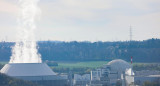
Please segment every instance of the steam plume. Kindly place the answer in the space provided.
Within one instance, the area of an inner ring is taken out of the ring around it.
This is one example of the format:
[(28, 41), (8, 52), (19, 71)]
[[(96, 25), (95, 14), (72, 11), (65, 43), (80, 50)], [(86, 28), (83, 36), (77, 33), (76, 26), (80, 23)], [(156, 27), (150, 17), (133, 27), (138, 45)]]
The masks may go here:
[(38, 53), (37, 48), (37, 47), (34, 35), (34, 30), (36, 29), (35, 20), (37, 16), (38, 13), (39, 15), (39, 11), (40, 11), (37, 5), (37, 4), (39, 0), (19, 0), (19, 1), (21, 8), (20, 16), (18, 20), (18, 31), (17, 36), (18, 40), (15, 45), (12, 49), (12, 55), (9, 63), (39, 63), (43, 62), (41, 60), (41, 55)]

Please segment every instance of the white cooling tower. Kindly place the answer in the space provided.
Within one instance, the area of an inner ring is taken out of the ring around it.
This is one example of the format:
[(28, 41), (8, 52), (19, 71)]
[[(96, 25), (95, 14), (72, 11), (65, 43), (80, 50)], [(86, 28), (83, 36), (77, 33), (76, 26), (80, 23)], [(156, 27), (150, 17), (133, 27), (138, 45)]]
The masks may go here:
[(0, 72), (12, 77), (14, 77), (25, 80), (37, 81), (38, 80), (56, 80), (61, 78), (57, 76), (55, 72), (54, 72), (44, 63), (10, 63), (8, 64), (7, 64), (2, 68)]

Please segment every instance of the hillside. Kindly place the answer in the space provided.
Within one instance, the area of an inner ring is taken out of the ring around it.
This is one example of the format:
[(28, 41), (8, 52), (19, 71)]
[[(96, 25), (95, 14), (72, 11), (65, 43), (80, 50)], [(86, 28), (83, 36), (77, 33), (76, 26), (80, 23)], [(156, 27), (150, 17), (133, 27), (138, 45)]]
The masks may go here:
[[(60, 42), (48, 41), (44, 41), (38, 42), (38, 51), (41, 53), (43, 61), (44, 60), (65, 61), (92, 61), (103, 60), (103, 61), (115, 59), (123, 59), (127, 61), (130, 61), (130, 57), (133, 56), (133, 61), (138, 62), (160, 62), (160, 39), (148, 39), (150, 40), (138, 41), (133, 41), (129, 42), (127, 41), (109, 42), (79, 42), (75, 41), (69, 42)], [(0, 45), (0, 61), (8, 61), (11, 54), (11, 46), (15, 45), (13, 44), (15, 43), (1, 42)]]

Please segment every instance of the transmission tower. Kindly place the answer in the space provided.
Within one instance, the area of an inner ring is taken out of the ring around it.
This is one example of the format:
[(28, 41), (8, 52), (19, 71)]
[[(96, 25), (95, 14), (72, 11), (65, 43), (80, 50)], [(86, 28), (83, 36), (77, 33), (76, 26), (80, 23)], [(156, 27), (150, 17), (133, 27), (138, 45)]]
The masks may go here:
[(132, 32), (132, 26), (130, 26), (130, 36), (129, 34), (130, 38), (130, 41), (132, 41), (132, 35), (133, 37)]

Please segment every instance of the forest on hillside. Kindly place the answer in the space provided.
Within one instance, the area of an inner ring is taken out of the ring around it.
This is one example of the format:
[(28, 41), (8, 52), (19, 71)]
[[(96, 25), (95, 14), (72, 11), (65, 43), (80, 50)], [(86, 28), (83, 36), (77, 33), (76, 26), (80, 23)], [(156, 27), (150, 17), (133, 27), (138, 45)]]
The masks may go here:
[[(125, 41), (107, 42), (100, 42), (102, 41), (94, 42), (76, 42), (78, 41), (66, 42), (48, 41), (43, 41), (37, 42), (38, 46), (38, 50), (42, 57), (43, 61), (47, 60), (54, 61), (108, 61), (114, 59), (122, 59), (128, 61), (130, 61), (130, 57), (133, 56), (133, 61), (138, 62), (160, 62), (160, 39), (148, 39), (150, 40), (138, 41)], [(9, 61), (9, 59), (11, 55), (11, 49), (14, 45), (16, 43), (10, 42), (0, 42), (0, 61)]]

